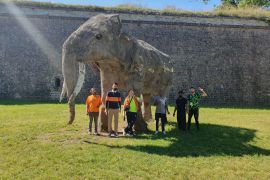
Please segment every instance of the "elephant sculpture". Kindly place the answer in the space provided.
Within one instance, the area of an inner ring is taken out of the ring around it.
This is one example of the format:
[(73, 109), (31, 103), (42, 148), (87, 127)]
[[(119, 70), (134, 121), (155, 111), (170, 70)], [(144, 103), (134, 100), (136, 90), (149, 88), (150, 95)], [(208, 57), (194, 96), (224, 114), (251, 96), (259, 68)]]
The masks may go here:
[(100, 14), (92, 17), (83, 24), (67, 38), (63, 45), (62, 52), (62, 71), (64, 79), (60, 101), (65, 97), (68, 97), (68, 102), (70, 115), (69, 120), (69, 124), (73, 123), (75, 116), (75, 99), (83, 86), (85, 74), (85, 65), (87, 64), (99, 70), (101, 82), (101, 94), (103, 105), (100, 115), (101, 129), (105, 131), (108, 129), (107, 118), (104, 112), (105, 108), (105, 102), (106, 92), (110, 90), (113, 83), (117, 82), (122, 89), (133, 89), (137, 96), (142, 95), (143, 99), (142, 105), (143, 107), (139, 113), (138, 118), (135, 124), (135, 129), (141, 131), (147, 130), (147, 120), (151, 119), (151, 108), (150, 101), (152, 96), (164, 94), (168, 92), (172, 81), (173, 63), (170, 57), (166, 54), (158, 50), (149, 44), (141, 40), (135, 38), (122, 32), (122, 24), (118, 14)]

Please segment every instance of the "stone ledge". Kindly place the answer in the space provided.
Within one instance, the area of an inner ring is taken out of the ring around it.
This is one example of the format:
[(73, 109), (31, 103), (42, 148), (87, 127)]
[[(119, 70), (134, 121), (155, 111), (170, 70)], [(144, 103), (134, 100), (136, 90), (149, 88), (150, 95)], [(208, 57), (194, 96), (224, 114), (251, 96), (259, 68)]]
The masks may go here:
[[(128, 23), (134, 23), (155, 24), (176, 25), (203, 26), (210, 27), (214, 26), (231, 27), (235, 28), (239, 27), (244, 28), (249, 28), (270, 29), (270, 26), (266, 22), (258, 20), (252, 19), (243, 18), (223, 17), (208, 17), (189, 15), (179, 15), (175, 16), (169, 15), (164, 15), (142, 14), (118, 13), (123, 22)], [(67, 8), (68, 9), (62, 8), (51, 8), (31, 6), (19, 6), (20, 10), (28, 17), (51, 18), (76, 19), (86, 20), (90, 17), (100, 13), (113, 13), (110, 11), (92, 10), (85, 11), (87, 10), (79, 10)], [(7, 16), (10, 14), (4, 4), (0, 4), (0, 16)]]

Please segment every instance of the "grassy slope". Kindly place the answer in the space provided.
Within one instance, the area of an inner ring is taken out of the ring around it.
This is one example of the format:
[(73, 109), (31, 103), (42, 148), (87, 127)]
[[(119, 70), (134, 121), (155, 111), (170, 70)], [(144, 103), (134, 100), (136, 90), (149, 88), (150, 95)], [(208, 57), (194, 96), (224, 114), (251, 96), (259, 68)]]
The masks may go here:
[(31, 5), (43, 7), (62, 8), (69, 8), (81, 10), (96, 10), (107, 11), (105, 10), (116, 12), (122, 12), (150, 14), (173, 15), (191, 15), (198, 16), (213, 17), (211, 16), (228, 17), (249, 18), (261, 20), (268, 22), (270, 25), (270, 10), (266, 10), (258, 7), (244, 7), (240, 8), (230, 7), (219, 7), (214, 10), (215, 11), (207, 12), (200, 12), (186, 11), (174, 8), (175, 7), (169, 7), (162, 10), (158, 10), (146, 8), (132, 4), (125, 4), (114, 7), (105, 7), (93, 6), (71, 5), (57, 3), (39, 2), (34, 2), (30, 0), (0, 0), (0, 2), (9, 1), (15, 2), (18, 5), (24, 5), (29, 6), (27, 5), (33, 6)]
[[(65, 126), (68, 111), (65, 104), (22, 104), (18, 105), (0, 105), (0, 178), (18, 178), (31, 179), (35, 178), (50, 179), (63, 179), (67, 177), (75, 179), (95, 178), (112, 179), (152, 179), (156, 177), (166, 179), (270, 179), (270, 110), (251, 109), (201, 108), (201, 131), (197, 132), (194, 130), (189, 134), (178, 133), (175, 120), (171, 116), (167, 128), (168, 134), (165, 138), (160, 135), (146, 134), (139, 135), (135, 138), (128, 138), (110, 139), (106, 137), (90, 137), (87, 133), (87, 125), (88, 121), (85, 115), (83, 105), (77, 105), (77, 118), (73, 126)], [(153, 121), (150, 125), (150, 130), (155, 130)]]

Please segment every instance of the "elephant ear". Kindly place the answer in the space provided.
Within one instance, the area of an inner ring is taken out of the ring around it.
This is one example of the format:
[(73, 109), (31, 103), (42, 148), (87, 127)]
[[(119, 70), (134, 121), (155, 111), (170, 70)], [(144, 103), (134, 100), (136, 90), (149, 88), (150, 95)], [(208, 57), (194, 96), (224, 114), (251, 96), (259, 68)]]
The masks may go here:
[(119, 14), (110, 14), (112, 15), (108, 15), (108, 17), (111, 23), (112, 27), (112, 32), (117, 35), (120, 35), (122, 27), (122, 24), (120, 19)]

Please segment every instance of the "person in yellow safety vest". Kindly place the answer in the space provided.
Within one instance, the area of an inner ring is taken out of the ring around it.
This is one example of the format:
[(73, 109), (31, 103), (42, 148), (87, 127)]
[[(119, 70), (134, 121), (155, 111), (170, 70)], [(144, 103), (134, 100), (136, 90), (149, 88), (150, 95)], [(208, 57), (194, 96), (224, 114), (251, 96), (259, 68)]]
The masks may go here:
[(128, 135), (126, 136), (133, 135), (134, 135), (133, 128), (134, 125), (136, 121), (137, 117), (137, 113), (140, 107), (138, 98), (134, 95), (134, 91), (132, 89), (128, 91), (128, 95), (125, 99), (124, 106), (124, 117), (126, 113), (127, 119), (127, 123), (128, 123), (127, 127), (123, 129), (123, 135)]

